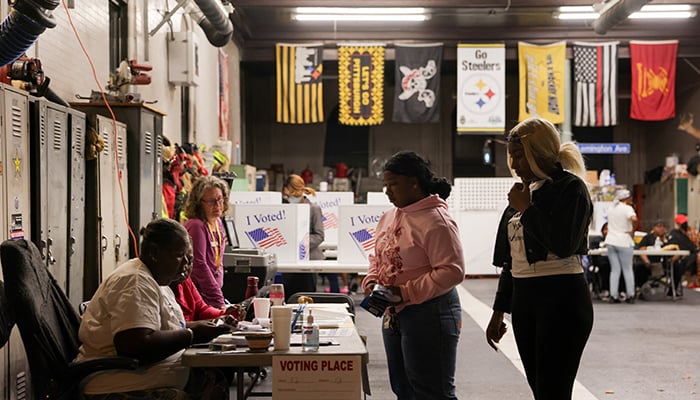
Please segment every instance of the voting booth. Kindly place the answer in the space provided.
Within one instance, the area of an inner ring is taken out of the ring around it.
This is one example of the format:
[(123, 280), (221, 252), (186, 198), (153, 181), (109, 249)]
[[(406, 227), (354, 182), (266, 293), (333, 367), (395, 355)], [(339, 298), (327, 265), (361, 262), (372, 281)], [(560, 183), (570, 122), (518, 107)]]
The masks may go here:
[(373, 205), (358, 204), (354, 205), (339, 205), (339, 212), (338, 249), (338, 259), (339, 263), (350, 263), (367, 262), (369, 255), (374, 253), (375, 237), (377, 224), (382, 215), (393, 206), (387, 205)]
[(278, 263), (295, 263), (308, 260), (309, 256), (309, 240), (310, 208), (308, 204), (251, 205), (247, 204), (237, 204), (232, 207), (233, 217), (238, 234), (241, 248), (261, 248), (276, 255)]
[(282, 204), (282, 196), (281, 192), (267, 191), (239, 192), (231, 191), (229, 201), (230, 205), (246, 204), (251, 205), (273, 205)]
[(340, 205), (350, 205), (354, 204), (354, 192), (316, 192), (316, 195), (310, 199), (322, 209), (324, 233), (325, 238), (322, 245), (329, 247), (337, 247), (338, 241), (338, 225), (339, 219), (338, 217)]
[(370, 205), (392, 205), (392, 204), (389, 200), (387, 195), (383, 192), (367, 192), (367, 204)]

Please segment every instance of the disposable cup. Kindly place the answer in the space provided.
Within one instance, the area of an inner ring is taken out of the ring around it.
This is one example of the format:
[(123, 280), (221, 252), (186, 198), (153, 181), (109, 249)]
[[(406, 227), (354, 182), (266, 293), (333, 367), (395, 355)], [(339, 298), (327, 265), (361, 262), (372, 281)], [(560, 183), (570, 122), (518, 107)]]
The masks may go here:
[(254, 298), (253, 301), (254, 312), (255, 318), (269, 318), (270, 311), (270, 307), (271, 303), (269, 298)]
[(272, 331), (274, 336), (274, 350), (289, 350), (291, 334), (292, 306), (273, 306), (270, 308), (271, 312)]

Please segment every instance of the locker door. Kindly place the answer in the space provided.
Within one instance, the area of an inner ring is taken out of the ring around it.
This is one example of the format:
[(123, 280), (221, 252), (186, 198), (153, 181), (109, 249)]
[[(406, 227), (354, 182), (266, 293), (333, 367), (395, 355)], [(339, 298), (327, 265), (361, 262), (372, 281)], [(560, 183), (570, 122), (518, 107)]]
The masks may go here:
[[(2, 196), (2, 239), (19, 239), (24, 238), (30, 241), (31, 235), (30, 224), (30, 197), (29, 192), (30, 182), (29, 157), (29, 107), (27, 95), (8, 86), (1, 86), (4, 97), (2, 116), (3, 125), (0, 134), (2, 144), (0, 151), (3, 163), (2, 184), (4, 192)], [(8, 376), (7, 386), (8, 390), (8, 399), (14, 400), (31, 399), (29, 368), (19, 332), (15, 325), (7, 346)]]
[[(128, 209), (128, 193), (127, 148), (127, 131), (125, 125), (117, 125), (117, 150), (115, 153), (118, 157), (118, 170), (114, 169), (114, 189), (113, 187), (115, 205), (114, 218), (114, 229), (115, 235), (113, 240), (115, 256), (115, 267), (118, 266), (129, 259), (129, 233), (127, 221)], [(119, 175), (121, 178), (121, 189), (123, 192), (123, 198), (120, 189)], [(124, 198), (124, 203), (121, 202)]]
[(115, 199), (113, 174), (115, 169), (113, 152), (114, 142), (114, 129), (112, 120), (101, 116), (97, 116), (98, 135), (102, 138), (104, 147), (99, 154), (98, 169), (99, 190), (98, 195), (99, 200), (98, 213), (98, 219), (101, 231), (100, 239), (101, 259), (102, 267), (99, 281), (102, 282), (115, 268), (115, 257), (113, 239), (115, 235), (114, 228), (114, 219), (115, 207), (119, 204)]
[(139, 204), (140, 209), (139, 216), (139, 226), (142, 227), (161, 215), (155, 213), (154, 200), (155, 195), (154, 190), (155, 172), (154, 164), (155, 154), (157, 150), (157, 144), (155, 132), (155, 126), (154, 115), (144, 112), (141, 115), (142, 132), (143, 132), (141, 147), (137, 150), (140, 152), (140, 164), (142, 176), (140, 182), (148, 182), (152, 184), (141, 184), (139, 188), (140, 189)]
[(85, 197), (85, 158), (84, 150), (86, 123), (85, 114), (69, 109), (69, 126), (70, 154), (68, 158), (69, 164), (69, 222), (67, 255), (68, 263), (68, 296), (71, 302), (76, 308), (84, 299), (83, 293), (84, 259)]
[(162, 216), (162, 186), (163, 174), (162, 151), (163, 145), (162, 126), (162, 118), (158, 117), (154, 117), (155, 129), (156, 144), (154, 164), (154, 197), (153, 218), (158, 218)]
[(66, 107), (49, 103), (47, 107), (47, 142), (46, 150), (47, 158), (45, 174), (46, 179), (42, 181), (42, 185), (45, 189), (47, 201), (42, 208), (47, 216), (46, 220), (47, 232), (46, 238), (47, 248), (47, 266), (65, 293), (69, 293), (67, 267), (68, 183), (67, 115)]

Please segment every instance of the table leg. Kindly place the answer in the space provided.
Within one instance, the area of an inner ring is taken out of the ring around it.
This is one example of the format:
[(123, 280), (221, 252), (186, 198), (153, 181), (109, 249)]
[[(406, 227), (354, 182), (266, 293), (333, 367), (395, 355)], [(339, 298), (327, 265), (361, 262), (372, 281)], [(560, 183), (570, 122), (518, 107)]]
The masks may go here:
[(676, 301), (675, 279), (674, 266), (675, 263), (671, 262), (670, 269), (670, 279), (671, 285), (672, 301)]
[(240, 368), (236, 368), (237, 384), (237, 400), (245, 400), (246, 396), (245, 397), (244, 378), (245, 369), (241, 367)]

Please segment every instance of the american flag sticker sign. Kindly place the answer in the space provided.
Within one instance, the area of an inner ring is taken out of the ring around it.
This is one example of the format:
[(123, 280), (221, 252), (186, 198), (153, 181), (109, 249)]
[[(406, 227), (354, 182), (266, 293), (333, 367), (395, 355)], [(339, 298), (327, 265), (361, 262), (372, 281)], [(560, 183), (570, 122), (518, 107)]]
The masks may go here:
[(327, 213), (324, 213), (322, 218), (323, 226), (324, 230), (337, 229), (338, 227), (338, 219), (335, 213), (331, 212)]
[(374, 229), (370, 228), (366, 228), (349, 233), (353, 240), (362, 251), (365, 256), (367, 256), (367, 253), (374, 251), (375, 242)]
[(267, 249), (267, 248), (283, 246), (287, 244), (286, 240), (278, 228), (258, 228), (251, 231), (246, 231), (246, 234), (251, 241), (256, 245), (256, 247)]

